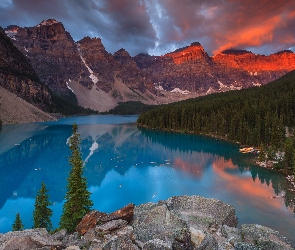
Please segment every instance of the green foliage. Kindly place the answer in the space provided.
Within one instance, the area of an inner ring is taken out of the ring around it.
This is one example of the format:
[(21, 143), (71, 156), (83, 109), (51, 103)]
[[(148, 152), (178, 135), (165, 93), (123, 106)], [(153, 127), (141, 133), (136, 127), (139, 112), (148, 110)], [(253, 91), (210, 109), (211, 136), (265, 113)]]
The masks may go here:
[[(275, 81), (263, 86), (237, 91), (231, 91), (223, 93), (217, 93), (201, 97), (161, 106), (153, 109), (140, 115), (137, 121), (138, 126), (155, 129), (180, 132), (212, 135), (216, 136), (247, 145), (260, 146), (262, 143), (268, 159), (276, 160), (276, 152), (287, 150), (286, 158), (283, 163), (280, 162), (276, 167), (284, 169), (286, 173), (294, 172), (294, 151), (292, 154), (290, 144), (285, 145), (285, 127), (291, 128), (295, 126), (295, 71), (292, 71)], [(259, 158), (263, 159), (262, 153)]]
[(68, 179), (67, 192), (65, 198), (65, 202), (63, 206), (63, 213), (61, 217), (60, 224), (60, 228), (64, 228), (68, 230), (66, 231), (73, 232), (76, 226), (80, 221), (84, 215), (88, 213), (93, 205), (92, 200), (91, 202), (90, 197), (91, 193), (87, 189), (87, 185), (86, 178), (82, 176), (84, 168), (82, 159), (79, 147), (80, 143), (80, 136), (78, 132), (78, 127), (75, 123), (73, 126), (73, 133), (70, 139), (70, 145), (71, 155), (69, 159), (69, 162), (72, 168), (71, 168)]
[(20, 231), (24, 229), (24, 224), (23, 226), (20, 216), (19, 212), (18, 214), (17, 212), (15, 220), (12, 226), (12, 230), (15, 231)]
[(263, 144), (267, 147), (272, 146), (279, 150), (283, 147), (285, 138), (285, 126), (291, 127), (295, 126), (295, 71), (294, 71), (273, 82), (261, 87), (256, 87), (244, 90), (213, 94), (201, 97), (161, 106), (153, 109), (140, 115), (137, 121), (139, 126), (163, 130), (214, 135), (245, 144), (256, 146)]
[(294, 166), (295, 160), (294, 142), (293, 139), (289, 138), (287, 138), (287, 139), (284, 146), (284, 151), (283, 168), (285, 173), (290, 173), (294, 171), (295, 170)]
[(33, 213), (33, 219), (34, 223), (33, 228), (46, 228), (48, 232), (52, 229), (52, 225), (51, 221), (52, 211), (49, 207), (51, 204), (51, 202), (49, 202), (49, 198), (48, 191), (46, 188), (46, 185), (42, 182), (41, 188), (38, 192), (36, 198), (35, 205), (35, 209)]
[(258, 156), (258, 160), (261, 162), (264, 162), (266, 159), (266, 155), (265, 157), (266, 153), (263, 144), (262, 146), (261, 144), (260, 149)]
[(119, 102), (117, 106), (113, 109), (109, 110), (108, 114), (123, 115), (135, 115), (140, 114), (149, 110), (156, 107), (155, 105), (150, 105), (144, 104), (138, 101), (129, 101), (127, 102)]

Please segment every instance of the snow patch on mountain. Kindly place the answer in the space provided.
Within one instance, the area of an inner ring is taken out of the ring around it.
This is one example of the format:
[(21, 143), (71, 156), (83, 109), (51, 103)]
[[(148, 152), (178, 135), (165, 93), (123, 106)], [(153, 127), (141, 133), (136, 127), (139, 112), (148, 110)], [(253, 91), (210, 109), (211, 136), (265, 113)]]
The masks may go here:
[(94, 73), (88, 65), (87, 65), (85, 60), (83, 56), (81, 51), (80, 44), (77, 43), (77, 46), (78, 52), (83, 63), (88, 70), (90, 74), (90, 76), (89, 76), (94, 84), (96, 84), (98, 82), (98, 78), (94, 75)]
[[(66, 84), (67, 88), (73, 92), (74, 94), (74, 90), (70, 87), (68, 82), (66, 82)], [(70, 78), (69, 81), (70, 82), (71, 82)]]
[(15, 36), (17, 35), (17, 30), (5, 30), (6, 35), (11, 39), (14, 40), (16, 40)]
[(228, 87), (222, 83), (222, 82), (218, 80), (217, 82), (219, 83), (220, 89), (224, 89)]
[(164, 89), (160, 84), (154, 83), (154, 85), (156, 90), (165, 91)]
[(174, 93), (179, 93), (185, 95), (189, 94), (190, 92), (187, 90), (183, 90), (185, 91), (178, 89), (180, 88), (175, 88), (171, 91), (169, 92)]

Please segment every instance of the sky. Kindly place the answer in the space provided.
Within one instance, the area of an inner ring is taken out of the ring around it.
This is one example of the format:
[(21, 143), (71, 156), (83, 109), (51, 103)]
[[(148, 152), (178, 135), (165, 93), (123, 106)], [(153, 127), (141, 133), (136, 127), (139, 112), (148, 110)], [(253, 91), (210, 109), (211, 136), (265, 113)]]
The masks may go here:
[(62, 22), (65, 28), (77, 42), (85, 36), (101, 38), (103, 44), (108, 52), (113, 53), (121, 48), (125, 49), (133, 56), (140, 53), (148, 53), (152, 55), (161, 55), (189, 45), (193, 42), (200, 42), (209, 55), (214, 55), (227, 49), (245, 49), (260, 54), (269, 54), (288, 49), (295, 51), (295, 0), (0, 0), (0, 25), (3, 29), (9, 25), (17, 25), (21, 27), (32, 27), (39, 24), (42, 20), (53, 19)]

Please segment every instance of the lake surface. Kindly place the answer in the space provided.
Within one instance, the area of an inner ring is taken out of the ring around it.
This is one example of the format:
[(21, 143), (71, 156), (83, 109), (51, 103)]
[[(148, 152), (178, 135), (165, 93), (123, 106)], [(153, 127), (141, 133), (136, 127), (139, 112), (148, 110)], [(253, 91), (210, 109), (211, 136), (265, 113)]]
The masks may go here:
[[(239, 220), (239, 225), (246, 223), (255, 223), (274, 228), (295, 242), (294, 194), (289, 192), (285, 178), (279, 174), (253, 165), (251, 156), (240, 154), (237, 145), (208, 137), (146, 130), (137, 128), (135, 123), (137, 116), (88, 116), (82, 117), (65, 118), (55, 122), (38, 123), (4, 126), (0, 132), (0, 233), (10, 231), (15, 218), (16, 213), (20, 213), (22, 221), (26, 228), (32, 228), (32, 216), (36, 194), (40, 188), (42, 181), (46, 183), (52, 203), (53, 215), (52, 220), (54, 227), (58, 227), (62, 206), (67, 184), (66, 180), (70, 168), (68, 161), (70, 151), (66, 143), (72, 132), (72, 125), (75, 121), (79, 126), (79, 131), (82, 140), (81, 149), (85, 166), (85, 173), (94, 204), (94, 209), (106, 212), (111, 212), (131, 202), (137, 205), (147, 202), (155, 202), (177, 195), (198, 195), (210, 198), (216, 198), (234, 206)], [(285, 197), (271, 198), (269, 197), (280, 196), (285, 192)]]

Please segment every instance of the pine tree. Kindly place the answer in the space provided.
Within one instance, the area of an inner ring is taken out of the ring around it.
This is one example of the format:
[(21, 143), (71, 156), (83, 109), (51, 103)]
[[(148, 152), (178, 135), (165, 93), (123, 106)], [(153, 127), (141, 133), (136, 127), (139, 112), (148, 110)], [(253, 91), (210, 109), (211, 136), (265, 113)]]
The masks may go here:
[(66, 229), (70, 232), (74, 231), (76, 226), (80, 221), (83, 217), (83, 216), (89, 212), (91, 207), (93, 204), (90, 198), (91, 193), (87, 189), (87, 185), (86, 178), (82, 176), (84, 168), (82, 159), (79, 147), (80, 143), (80, 136), (78, 133), (78, 127), (75, 123), (73, 126), (73, 133), (70, 139), (70, 145), (71, 155), (69, 159), (69, 162), (72, 167), (70, 171), (68, 179), (67, 192), (65, 198), (65, 202), (63, 206), (63, 213), (61, 217), (60, 223), (60, 227)]
[(283, 161), (285, 173), (287, 173), (292, 172), (293, 168), (294, 161), (293, 156), (294, 158), (294, 152), (293, 141), (289, 138), (288, 138), (285, 143), (285, 147), (284, 150), (285, 154), (284, 155), (284, 159)]
[(48, 190), (46, 189), (46, 185), (42, 182), (41, 188), (38, 192), (36, 198), (35, 205), (35, 209), (33, 213), (33, 219), (34, 223), (33, 228), (46, 228), (48, 232), (52, 229), (52, 225), (51, 221), (52, 211), (49, 207), (52, 203), (47, 199), (49, 199), (49, 195), (47, 194)]
[(12, 226), (12, 230), (15, 231), (20, 231), (24, 229), (24, 225), (23, 225), (21, 220), (20, 215), (18, 212), (16, 215), (16, 218)]
[(260, 149), (258, 156), (258, 160), (261, 162), (264, 162), (266, 159), (266, 153), (264, 147), (264, 145), (262, 145), (261, 144)]

